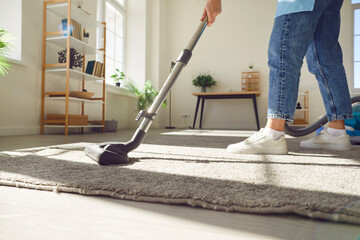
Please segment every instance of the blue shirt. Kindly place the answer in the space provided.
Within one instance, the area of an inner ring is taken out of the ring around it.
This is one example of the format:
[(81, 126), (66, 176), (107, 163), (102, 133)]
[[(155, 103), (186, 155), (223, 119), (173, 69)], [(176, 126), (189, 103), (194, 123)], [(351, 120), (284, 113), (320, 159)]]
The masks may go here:
[(301, 12), (306, 11), (312, 11), (314, 7), (315, 1), (316, 0), (278, 0), (276, 15), (275, 17), (277, 17), (286, 14)]

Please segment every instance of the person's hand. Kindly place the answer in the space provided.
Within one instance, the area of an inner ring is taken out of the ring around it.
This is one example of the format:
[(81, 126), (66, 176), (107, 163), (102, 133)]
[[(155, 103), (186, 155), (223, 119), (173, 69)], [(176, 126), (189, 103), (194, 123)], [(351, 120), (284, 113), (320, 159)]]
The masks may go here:
[(221, 13), (221, 0), (207, 0), (205, 5), (203, 14), (201, 18), (201, 20), (202, 22), (207, 15), (208, 19), (208, 23), (207, 26), (209, 26), (209, 27), (215, 22), (215, 18)]

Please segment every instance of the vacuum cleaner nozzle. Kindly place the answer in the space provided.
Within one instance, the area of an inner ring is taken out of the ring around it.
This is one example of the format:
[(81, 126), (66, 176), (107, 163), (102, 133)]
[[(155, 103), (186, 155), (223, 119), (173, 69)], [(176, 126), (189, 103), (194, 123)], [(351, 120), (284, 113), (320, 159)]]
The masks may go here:
[(126, 149), (125, 144), (119, 143), (117, 144), (92, 145), (88, 146), (84, 149), (85, 153), (85, 154), (95, 161), (99, 163), (100, 165), (119, 164), (124, 164), (129, 162), (129, 159), (127, 154), (128, 152)]
[(146, 132), (138, 128), (132, 139), (126, 143), (114, 142), (103, 143), (99, 145), (94, 144), (86, 147), (84, 151), (86, 155), (101, 165), (120, 164), (126, 164), (130, 161), (127, 154), (131, 151), (135, 149), (140, 145), (146, 134)]

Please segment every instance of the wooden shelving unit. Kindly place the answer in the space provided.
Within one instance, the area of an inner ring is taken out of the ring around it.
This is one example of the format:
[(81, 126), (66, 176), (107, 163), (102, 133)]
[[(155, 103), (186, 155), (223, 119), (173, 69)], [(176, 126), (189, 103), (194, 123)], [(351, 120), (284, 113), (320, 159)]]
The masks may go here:
[[(298, 101), (296, 102), (300, 103), (302, 108), (300, 109), (295, 109), (295, 117), (293, 122), (292, 125), (297, 126), (309, 126), (309, 93), (307, 90), (306, 92), (298, 94)], [(301, 115), (301, 117), (296, 116), (298, 115)]]
[[(71, 4), (71, 0), (51, 0), (43, 2), (43, 29), (42, 52), (42, 70), (41, 103), (41, 134), (44, 134), (44, 128), (64, 128), (64, 134), (68, 135), (69, 128), (81, 128), (82, 132), (86, 128), (102, 128), (103, 132), (105, 131), (105, 79), (85, 73), (86, 55), (93, 55), (102, 54), (104, 66), (105, 64), (106, 40), (106, 24), (98, 21), (83, 10)], [(104, 45), (102, 49), (98, 49), (70, 35), (71, 28), (68, 26), (67, 31), (60, 31), (47, 32), (48, 11), (53, 13), (62, 19), (67, 19), (67, 26), (71, 25), (71, 20), (75, 20), (81, 25), (84, 30), (89, 29), (104, 28)], [(101, 110), (102, 120), (96, 120), (88, 121), (89, 125), (69, 125), (69, 102), (81, 104), (81, 115), (84, 116), (85, 108), (85, 103), (96, 104), (101, 105)], [(82, 98), (70, 97), (70, 81), (74, 80), (81, 81), (82, 89), (79, 90), (85, 89), (85, 82), (94, 81), (102, 81), (102, 96), (98, 98), (84, 99)], [(65, 119), (56, 125), (52, 125), (53, 121), (45, 119), (45, 101), (59, 101), (64, 103), (64, 111)], [(46, 55), (47, 45), (50, 49), (51, 45), (67, 49), (66, 54), (66, 63), (46, 63)], [(50, 81), (49, 76), (63, 77), (65, 82), (65, 88), (55, 92), (46, 92), (46, 81)], [(70, 47), (75, 49), (83, 56), (83, 66), (81, 71), (70, 68)]]
[(257, 71), (252, 71), (248, 72), (242, 72), (241, 77), (241, 90), (244, 92), (260, 92), (260, 73)]

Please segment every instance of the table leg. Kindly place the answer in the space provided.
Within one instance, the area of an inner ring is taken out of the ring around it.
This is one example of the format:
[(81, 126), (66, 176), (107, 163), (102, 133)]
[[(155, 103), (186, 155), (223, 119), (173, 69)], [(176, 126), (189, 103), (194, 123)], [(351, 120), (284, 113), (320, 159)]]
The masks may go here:
[(201, 111), (200, 120), (200, 128), (201, 130), (202, 126), (203, 113), (205, 101), (205, 98), (203, 98), (202, 101)]
[(197, 102), (194, 116), (193, 129), (195, 129), (195, 126), (197, 117), (198, 109), (200, 101), (200, 97), (198, 96), (197, 98)]
[(254, 109), (255, 114), (256, 118), (257, 126), (258, 130), (260, 130), (260, 126), (259, 122), (258, 113), (256, 99), (256, 95), (254, 94), (253, 93), (252, 97)]

